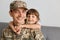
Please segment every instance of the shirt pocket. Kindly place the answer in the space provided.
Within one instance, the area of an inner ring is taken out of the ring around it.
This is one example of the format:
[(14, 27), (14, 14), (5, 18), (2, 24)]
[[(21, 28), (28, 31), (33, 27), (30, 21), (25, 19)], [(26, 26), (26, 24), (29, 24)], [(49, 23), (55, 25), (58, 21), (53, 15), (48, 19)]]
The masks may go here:
[(6, 40), (12, 40), (13, 37), (11, 36), (13, 36), (12, 33), (13, 32), (4, 32), (4, 36)]
[(5, 39), (8, 40), (12, 40), (12, 36), (5, 36)]

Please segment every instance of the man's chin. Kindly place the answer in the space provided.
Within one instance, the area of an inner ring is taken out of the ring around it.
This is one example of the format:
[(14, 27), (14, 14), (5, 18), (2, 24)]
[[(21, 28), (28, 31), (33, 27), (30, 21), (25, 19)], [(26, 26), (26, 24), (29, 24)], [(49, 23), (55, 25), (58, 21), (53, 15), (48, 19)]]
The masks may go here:
[(23, 18), (16, 18), (19, 20), (23, 20), (27, 18), (25, 18), (21, 17)]
[(21, 21), (23, 20), (19, 21), (18, 20), (18, 24), (23, 24), (25, 23)]
[(29, 22), (27, 23), (29, 24), (33, 24), (35, 23)]

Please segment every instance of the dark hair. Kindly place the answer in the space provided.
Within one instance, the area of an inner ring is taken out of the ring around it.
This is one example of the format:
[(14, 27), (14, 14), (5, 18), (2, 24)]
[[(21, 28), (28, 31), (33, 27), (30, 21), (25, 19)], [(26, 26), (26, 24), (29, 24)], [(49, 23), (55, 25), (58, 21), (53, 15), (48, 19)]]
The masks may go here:
[(27, 12), (26, 17), (28, 17), (28, 15), (32, 15), (31, 14), (36, 16), (38, 20), (40, 20), (39, 16), (39, 12), (35, 9), (29, 9)]

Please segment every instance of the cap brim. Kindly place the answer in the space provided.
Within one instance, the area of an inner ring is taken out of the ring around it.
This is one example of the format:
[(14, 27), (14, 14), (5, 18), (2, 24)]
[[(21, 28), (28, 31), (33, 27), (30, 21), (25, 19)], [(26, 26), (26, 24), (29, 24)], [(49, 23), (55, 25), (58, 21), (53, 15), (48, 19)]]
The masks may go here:
[(29, 9), (22, 7), (18, 7), (22, 9), (28, 10)]

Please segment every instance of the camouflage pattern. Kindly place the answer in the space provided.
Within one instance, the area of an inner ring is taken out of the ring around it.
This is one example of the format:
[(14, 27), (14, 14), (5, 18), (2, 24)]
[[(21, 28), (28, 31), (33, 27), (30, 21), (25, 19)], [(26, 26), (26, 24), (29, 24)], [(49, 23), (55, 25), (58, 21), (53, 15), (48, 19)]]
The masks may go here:
[(14, 10), (18, 8), (22, 8), (27, 9), (27, 4), (25, 2), (21, 1), (14, 1), (12, 2), (11, 2), (10, 6), (10, 10), (13, 9), (14, 9)]
[(35, 29), (23, 28), (22, 29), (19, 35), (15, 34), (12, 30), (11, 28), (7, 27), (8, 28), (4, 29), (2, 35), (1, 40), (44, 40), (44, 37), (42, 33), (39, 29)]

